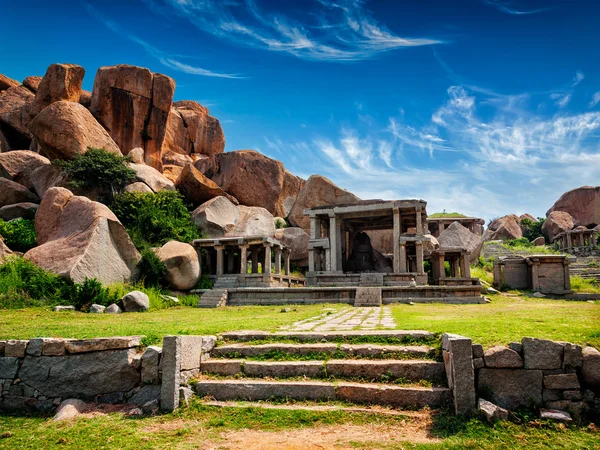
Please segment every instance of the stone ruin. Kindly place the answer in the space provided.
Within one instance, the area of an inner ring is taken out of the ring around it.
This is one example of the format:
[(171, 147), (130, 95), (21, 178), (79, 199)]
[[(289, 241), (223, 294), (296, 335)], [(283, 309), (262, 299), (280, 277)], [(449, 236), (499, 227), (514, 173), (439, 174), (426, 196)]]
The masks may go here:
[(550, 294), (563, 295), (572, 293), (570, 283), (569, 258), (563, 255), (533, 255), (529, 256), (515, 256), (499, 258), (494, 264), (494, 284), (496, 288), (508, 287), (513, 289), (538, 291), (543, 294)]

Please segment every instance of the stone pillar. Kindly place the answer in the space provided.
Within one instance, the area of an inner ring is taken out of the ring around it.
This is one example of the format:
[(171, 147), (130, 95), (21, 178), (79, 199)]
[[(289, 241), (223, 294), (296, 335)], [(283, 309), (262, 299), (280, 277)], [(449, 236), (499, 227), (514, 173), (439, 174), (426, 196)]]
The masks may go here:
[(251, 272), (254, 273), (258, 273), (259, 255), (258, 249), (256, 247), (252, 249), (252, 259), (251, 264), (252, 262), (252, 267)]
[(399, 208), (394, 208), (393, 213), (393, 267), (394, 273), (401, 273), (400, 255), (400, 246), (401, 224), (401, 220)]
[(537, 291), (539, 288), (539, 260), (535, 259), (534, 258), (533, 263), (531, 269), (531, 276), (532, 290)]
[(445, 268), (444, 264), (445, 260), (445, 255), (443, 252), (438, 254), (437, 263), (437, 268), (438, 278), (444, 278), (445, 276)]
[(230, 248), (227, 252), (227, 273), (229, 274), (233, 274), (235, 270), (234, 271), (235, 265), (235, 254), (233, 248)]
[(320, 238), (320, 220), (315, 216), (310, 216), (310, 229), (309, 238), (312, 239), (316, 239)]
[(240, 254), (240, 273), (245, 275), (246, 273), (247, 275), (247, 254), (248, 244), (239, 244)]
[(571, 289), (570, 278), (570, 273), (569, 266), (570, 262), (569, 262), (566, 257), (563, 263), (565, 265), (563, 266), (564, 270), (564, 289), (568, 291), (572, 290)]
[(460, 263), (461, 277), (464, 278), (469, 278), (471, 277), (470, 273), (469, 254), (467, 253), (462, 253), (460, 259)]
[(217, 256), (216, 261), (216, 273), (217, 277), (223, 275), (224, 271), (224, 246), (222, 245), (215, 245), (214, 247), (216, 251)]
[(278, 277), (279, 276), (281, 275), (282, 250), (281, 247), (277, 246), (275, 249), (275, 271)]
[[(284, 252), (284, 271), (285, 275), (290, 275), (290, 261), (291, 253), (287, 248)], [(314, 260), (313, 263), (314, 265)]]
[(405, 241), (400, 243), (399, 256), (400, 254), (399, 263), (399, 273), (407, 273), (407, 258), (406, 245)]
[(439, 223), (439, 234), (441, 234), (445, 229), (445, 223), (441, 221)]
[(199, 280), (202, 276), (203, 257), (202, 254), (202, 248), (200, 247), (201, 248), (197, 248), (197, 253), (200, 271), (199, 276)]
[(422, 215), (421, 213), (422, 209), (421, 207), (417, 207), (416, 212), (417, 212), (416, 217), (416, 234), (418, 235), (422, 235), (423, 233), (422, 219)]
[(456, 278), (460, 277), (459, 276), (459, 262), (457, 257), (452, 257), (450, 261), (451, 273), (451, 277)]
[(475, 374), (473, 359), (472, 343), (471, 339), (462, 336), (445, 333), (443, 337), (442, 344), (444, 364), (449, 387), (452, 391), (455, 410), (455, 413), (459, 415), (470, 415), (475, 411), (476, 407)]
[(270, 277), (272, 264), (271, 249), (271, 244), (267, 243), (265, 245), (264, 243), (265, 251), (265, 259), (262, 271), (263, 275), (269, 275)]
[[(329, 272), (333, 270), (332, 268), (331, 261), (331, 247), (330, 247), (324, 250), (325, 257), (325, 268), (321, 267), (323, 268), (321, 269)], [(322, 259), (321, 261), (321, 265), (323, 265), (322, 263)]]
[(313, 248), (309, 248), (308, 253), (308, 263), (309, 267), (308, 268), (309, 272), (313, 272), (316, 270), (315, 265), (315, 251)]
[(496, 288), (500, 288), (502, 285), (502, 273), (501, 264), (497, 262), (495, 262), (493, 268), (494, 273), (493, 278), (493, 286)]
[(335, 216), (331, 216), (329, 220), (329, 251), (330, 269), (327, 270), (338, 271), (338, 257), (341, 252), (341, 246), (339, 245), (338, 228), (337, 220)]
[(416, 272), (420, 274), (424, 273), (425, 272), (424, 267), (424, 263), (423, 244), (420, 240), (415, 243), (416, 245)]

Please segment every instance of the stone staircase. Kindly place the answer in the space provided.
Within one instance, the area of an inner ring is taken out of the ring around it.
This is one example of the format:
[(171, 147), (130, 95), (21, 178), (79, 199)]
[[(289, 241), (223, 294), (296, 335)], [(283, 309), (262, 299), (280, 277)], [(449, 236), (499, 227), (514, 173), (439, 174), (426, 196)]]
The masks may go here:
[(577, 257), (575, 262), (570, 263), (570, 270), (571, 276), (581, 276), (582, 278), (591, 279), (598, 281), (600, 281), (600, 257), (596, 256), (589, 256), (585, 257)]
[(213, 289), (233, 289), (238, 287), (238, 275), (220, 275), (213, 286)]
[(389, 330), (384, 331), (301, 333), (295, 332), (264, 333), (260, 332), (236, 332), (223, 334), (219, 345), (212, 350), (210, 358), (201, 362), (200, 374), (193, 384), (198, 396), (218, 401), (267, 401), (271, 400), (316, 401), (338, 401), (350, 403), (390, 405), (405, 408), (440, 407), (450, 402), (452, 397), (447, 381), (443, 362), (435, 360), (436, 351), (431, 345), (439, 342), (430, 332)]
[(228, 295), (227, 289), (216, 289), (214, 288), (201, 294), (200, 298), (197, 304), (197, 308), (215, 308), (223, 306), (227, 303)]

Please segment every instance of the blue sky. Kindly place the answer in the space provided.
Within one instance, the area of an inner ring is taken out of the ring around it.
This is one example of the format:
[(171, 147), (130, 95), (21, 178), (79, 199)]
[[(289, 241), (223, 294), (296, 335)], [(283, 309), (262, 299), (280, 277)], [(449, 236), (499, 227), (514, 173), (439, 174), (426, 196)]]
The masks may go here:
[(4, 44), (0, 61), (0, 72), (20, 80), (29, 75), (43, 75), (47, 65), (56, 62), (78, 63), (87, 69), (83, 87), (91, 90), (95, 72), (99, 66), (125, 63), (144, 66), (172, 77), (177, 81), (176, 100), (189, 99), (205, 104), (222, 123), (227, 141), (226, 150), (254, 149), (283, 162), (288, 170), (303, 177), (319, 172), (363, 198), (422, 198), (429, 202), (428, 211), (458, 211), (489, 219), (510, 213), (542, 215), (563, 192), (582, 185), (598, 185), (600, 177), (600, 1), (568, 0), (370, 0), (109, 0), (80, 2), (76, 0), (3, 0), (0, 4), (0, 39)]

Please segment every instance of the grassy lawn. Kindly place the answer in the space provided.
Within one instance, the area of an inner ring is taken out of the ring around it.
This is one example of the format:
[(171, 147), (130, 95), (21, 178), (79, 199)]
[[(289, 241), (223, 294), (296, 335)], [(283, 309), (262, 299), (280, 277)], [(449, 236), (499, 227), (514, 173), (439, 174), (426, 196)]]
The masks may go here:
[[(392, 415), (334, 410), (326, 411), (217, 407), (203, 405), (201, 401), (195, 399), (190, 406), (169, 414), (151, 417), (133, 418), (116, 413), (56, 423), (47, 418), (0, 416), (0, 449), (88, 449), (117, 448), (121, 449), (262, 448), (277, 448), (283, 443), (289, 449), (337, 448), (430, 449), (595, 449), (600, 439), (599, 429), (593, 426), (585, 427), (525, 421), (521, 424), (505, 422), (489, 426), (476, 419), (466, 420), (457, 418), (448, 413), (432, 414), (427, 411)], [(342, 432), (331, 439), (337, 428)]]

